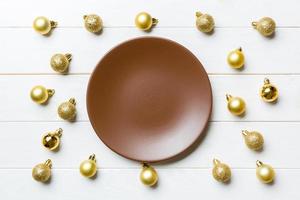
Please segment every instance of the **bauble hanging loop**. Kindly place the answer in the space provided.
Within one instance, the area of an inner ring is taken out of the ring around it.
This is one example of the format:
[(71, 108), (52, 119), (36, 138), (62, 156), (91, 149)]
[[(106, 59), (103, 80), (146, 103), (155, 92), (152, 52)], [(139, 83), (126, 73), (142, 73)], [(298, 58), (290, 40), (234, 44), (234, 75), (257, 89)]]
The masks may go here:
[(257, 167), (256, 170), (256, 175), (259, 180), (263, 183), (269, 183), (273, 182), (273, 181), (275, 177), (275, 172), (272, 166), (265, 164), (262, 162), (258, 160), (256, 162)]
[(32, 176), (36, 181), (41, 182), (47, 182), (49, 180), (51, 176), (51, 172), (52, 162), (49, 158), (45, 163), (41, 163), (35, 166), (32, 170)]
[(215, 23), (214, 24), (214, 20), (212, 16), (208, 14), (203, 14), (200, 12), (196, 12), (196, 26), (198, 30), (204, 33), (209, 33), (213, 31)]
[(43, 35), (45, 35), (49, 34), (51, 30), (57, 26), (57, 22), (52, 21), (47, 18), (43, 16), (38, 16), (40, 17), (35, 18), (33, 23), (33, 27), (35, 31)]
[(59, 116), (63, 119), (66, 120), (71, 121), (75, 120), (76, 116), (76, 103), (74, 98), (72, 98), (68, 101), (64, 102), (61, 104), (59, 106), (57, 111)]
[(45, 148), (49, 150), (54, 151), (58, 149), (60, 144), (60, 138), (62, 134), (63, 130), (60, 128), (58, 129), (57, 130), (53, 132), (49, 132), (45, 134), (42, 138), (42, 143)]
[(35, 86), (31, 89), (30, 94), (31, 99), (35, 102), (39, 104), (43, 104), (47, 102), (50, 96), (51, 98), (54, 95), (55, 91), (54, 89), (46, 89), (44, 86), (38, 85), (36, 86)]
[(53, 70), (60, 73), (65, 73), (67, 71), (70, 64), (71, 58), (72, 60), (72, 55), (68, 53), (67, 54), (63, 54), (59, 53), (57, 54), (55, 54), (51, 57), (50, 64)]
[(86, 30), (92, 33), (98, 33), (102, 30), (103, 26), (103, 22), (100, 16), (99, 16), (95, 14), (90, 14), (88, 15), (84, 15), (83, 17), (84, 21), (84, 25), (86, 29)]
[(80, 171), (81, 175), (83, 175), (85, 177), (90, 178), (94, 176), (97, 172), (97, 166), (96, 161), (95, 154), (91, 154), (93, 155), (90, 155), (88, 160), (84, 160), (80, 165)]
[(262, 35), (267, 37), (273, 35), (275, 31), (276, 25), (275, 21), (272, 18), (268, 17), (264, 17), (262, 18), (257, 22), (252, 22), (252, 26), (256, 29), (258, 30), (258, 32), (262, 34)]
[(149, 13), (143, 12), (141, 12), (137, 14), (135, 18), (135, 23), (136, 27), (142, 30), (147, 31), (151, 29), (152, 27), (158, 23), (158, 19), (154, 18), (152, 18), (152, 17)]
[(229, 181), (231, 177), (231, 170), (229, 166), (225, 164), (220, 162), (219, 160), (215, 159), (213, 159), (213, 165), (214, 165), (212, 170), (212, 174), (215, 180), (219, 181), (224, 183)]
[(244, 137), (245, 144), (246, 144), (249, 149), (254, 150), (261, 150), (263, 147), (264, 142), (264, 138), (263, 138), (262, 134), (256, 131), (252, 131), (242, 130), (242, 134)]
[(241, 115), (245, 113), (246, 109), (246, 104), (244, 100), (242, 98), (238, 97), (232, 97), (231, 95), (227, 94), (226, 93), (227, 106), (228, 110), (234, 115), (240, 116)]
[(227, 61), (229, 65), (233, 68), (238, 69), (244, 66), (245, 61), (245, 57), (242, 51), (242, 50), (241, 46), (239, 49), (236, 49), (230, 52), (227, 57)]
[(276, 102), (278, 98), (279, 94), (277, 87), (271, 84), (269, 79), (267, 78), (264, 79), (264, 84), (260, 90), (260, 95), (262, 99), (266, 102)]
[(153, 167), (146, 163), (143, 163), (142, 169), (140, 173), (140, 179), (141, 181), (144, 185), (152, 187), (153, 186), (157, 184), (158, 180), (158, 175), (156, 171)]

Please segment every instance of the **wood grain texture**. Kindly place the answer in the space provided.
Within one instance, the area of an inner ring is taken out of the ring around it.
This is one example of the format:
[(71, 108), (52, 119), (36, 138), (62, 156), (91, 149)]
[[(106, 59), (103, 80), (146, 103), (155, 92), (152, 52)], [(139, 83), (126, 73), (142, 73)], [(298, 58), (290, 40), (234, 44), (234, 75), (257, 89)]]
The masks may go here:
[[(0, 185), (2, 198), (15, 200), (22, 199), (65, 199), (146, 199), (215, 199), (298, 200), (300, 196), (298, 191), (300, 176), (299, 146), (300, 114), (300, 56), (300, 41), (299, 0), (254, 0), (250, 1), (232, 0), (166, 0), (162, 1), (148, 0), (93, 0), (77, 1), (65, 0), (39, 1), (1, 0), (0, 5), (0, 103)], [(123, 41), (139, 36), (156, 36), (169, 38), (182, 44), (194, 53), (202, 63), (209, 75), (213, 89), (214, 103), (213, 112), (207, 133), (197, 148), (184, 158), (173, 162), (155, 165), (160, 177), (158, 188), (150, 189), (143, 186), (138, 179), (140, 164), (125, 159), (110, 151), (97, 137), (88, 120), (85, 104), (86, 87), (91, 73), (98, 61), (111, 48)], [(33, 181), (31, 177), (31, 168), (36, 164), (44, 161), (50, 157), (53, 162), (53, 176), (51, 182), (45, 185)], [(277, 174), (276, 182), (270, 186), (259, 183), (255, 176), (255, 162), (257, 158), (274, 166)], [(219, 184), (211, 176), (212, 160), (215, 156), (232, 167), (233, 176), (230, 184)], [(68, 123), (59, 119), (56, 113), (57, 105), (71, 97), (75, 97), (77, 101), (78, 117), (76, 123)], [(73, 54), (69, 75), (64, 76), (54, 73), (49, 66), (50, 57), (57, 52)], [(64, 129), (61, 150), (55, 153), (48, 151), (41, 146), (41, 135), (47, 131), (55, 130), (60, 127)], [(254, 153), (245, 146), (241, 133), (241, 129), (258, 130), (265, 136), (264, 151)], [(35, 33), (31, 28), (33, 19), (41, 14), (57, 21), (59, 25), (49, 37), (43, 37)], [(96, 153), (100, 172), (95, 180), (88, 180), (79, 175), (78, 164), (92, 153)], [(275, 38), (264, 38), (251, 27), (251, 22), (265, 16), (269, 16), (275, 19), (277, 26)], [(45, 107), (37, 105), (30, 100), (29, 93), (30, 89), (37, 84), (56, 89), (56, 93)], [(247, 112), (244, 118), (234, 117), (226, 110), (225, 93), (243, 97), (247, 104)], [(258, 93), (266, 76), (279, 88), (280, 96), (278, 104), (267, 104), (260, 99)], [(216, 26), (214, 34), (208, 35), (200, 33), (195, 27), (195, 14), (197, 10), (214, 15)], [(141, 32), (134, 27), (134, 16), (141, 11), (147, 11), (160, 20), (159, 24), (149, 33)], [(92, 35), (84, 29), (82, 16), (89, 13), (100, 14), (104, 22), (104, 29), (101, 35)], [(240, 71), (233, 70), (226, 63), (227, 52), (241, 46), (246, 56), (246, 67)]]
[[(106, 52), (121, 42), (132, 38), (144, 36), (154, 36), (165, 37), (180, 43), (194, 53), (202, 63), (209, 74), (300, 74), (300, 68), (299, 66), (300, 60), (299, 54), (300, 50), (299, 40), (300, 28), (292, 29), (276, 29), (276, 37), (271, 39), (262, 37), (259, 33), (251, 28), (216, 28), (214, 35), (206, 35), (200, 32), (195, 28), (154, 28), (152, 32), (148, 34), (134, 28), (125, 28), (105, 28), (101, 35), (94, 35), (88, 32), (83, 28), (63, 28), (53, 31), (51, 37), (46, 38), (37, 34), (30, 28), (23, 28), (17, 29), (13, 28), (1, 29), (1, 34), (0, 41), (2, 52), (0, 74), (25, 73), (29, 74), (54, 73), (49, 63), (52, 55), (56, 53), (72, 53), (73, 57), (70, 67), (70, 73), (91, 73), (96, 65)], [(231, 50), (242, 47), (246, 57), (246, 63), (243, 70), (235, 70), (229, 67), (226, 60), (227, 55)]]

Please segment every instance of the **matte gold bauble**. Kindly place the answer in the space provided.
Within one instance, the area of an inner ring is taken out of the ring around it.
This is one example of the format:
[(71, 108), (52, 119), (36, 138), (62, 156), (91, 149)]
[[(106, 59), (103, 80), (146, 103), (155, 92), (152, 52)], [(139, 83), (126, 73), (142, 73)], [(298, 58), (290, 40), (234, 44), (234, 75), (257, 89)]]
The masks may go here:
[(70, 62), (72, 58), (72, 55), (70, 54), (64, 54), (58, 53), (60, 54), (56, 54), (51, 57), (50, 64), (53, 70), (60, 73), (65, 73), (68, 69)]
[(47, 182), (51, 176), (51, 171), (52, 163), (50, 159), (48, 159), (45, 163), (41, 163), (35, 166), (32, 171), (32, 176), (36, 181), (43, 182)]
[(83, 17), (84, 21), (84, 25), (86, 29), (87, 30), (92, 33), (98, 33), (102, 30), (103, 26), (103, 24), (102, 20), (99, 15), (94, 14), (90, 14), (88, 15), (84, 15)]
[(84, 176), (89, 178), (93, 177), (96, 173), (97, 171), (97, 167), (96, 163), (95, 154), (92, 154), (89, 158), (88, 160), (84, 160), (80, 165), (80, 173)]
[(244, 66), (245, 61), (245, 57), (242, 51), (242, 48), (240, 48), (235, 50), (234, 50), (229, 53), (227, 57), (227, 61), (229, 65), (233, 68), (238, 69)]
[(249, 149), (255, 150), (259, 150), (263, 148), (264, 140), (263, 136), (258, 132), (256, 131), (251, 131), (243, 130), (242, 133), (244, 137), (245, 143)]
[(198, 30), (205, 33), (209, 33), (213, 31), (215, 23), (214, 24), (214, 20), (212, 16), (208, 14), (203, 14), (200, 12), (196, 12), (196, 26)]
[(76, 103), (74, 98), (71, 98), (70, 100), (59, 105), (58, 110), (58, 114), (61, 118), (65, 120), (72, 121), (75, 119), (76, 115)]
[(157, 183), (158, 179), (158, 175), (156, 171), (153, 167), (149, 165), (144, 163), (142, 167), (142, 170), (140, 174), (140, 179), (143, 184), (152, 187), (150, 186), (154, 186)]
[(264, 83), (264, 84), (260, 90), (260, 95), (262, 99), (266, 102), (275, 102), (278, 98), (279, 94), (278, 90), (275, 86), (271, 84), (269, 79), (265, 78)]
[(58, 129), (57, 130), (53, 132), (49, 132), (45, 134), (42, 138), (42, 143), (44, 147), (52, 151), (56, 150), (56, 148), (57, 150), (60, 144), (60, 138), (62, 134), (63, 130), (60, 128)]
[(137, 15), (135, 18), (135, 23), (136, 27), (140, 29), (145, 31), (149, 30), (154, 26), (152, 25), (156, 25), (158, 22), (158, 20), (154, 18), (151, 17), (151, 15), (145, 12), (142, 12), (138, 14)]
[(224, 183), (229, 181), (231, 177), (231, 171), (229, 166), (225, 164), (220, 162), (219, 160), (215, 159), (213, 161), (214, 166), (212, 170), (212, 174), (215, 179), (216, 180), (220, 182), (222, 182)]
[(47, 89), (43, 86), (39, 85), (34, 87), (33, 87), (30, 92), (30, 96), (33, 101), (39, 104), (43, 104), (47, 102), (49, 98), (50, 97), (54, 95), (55, 91), (54, 89)]
[(276, 25), (275, 21), (272, 18), (268, 17), (264, 17), (262, 18), (257, 22), (252, 22), (252, 26), (256, 29), (257, 29), (259, 33), (260, 33), (264, 36), (268, 36), (266, 37), (273, 35), (275, 31)]
[(33, 23), (33, 27), (35, 31), (43, 35), (46, 35), (50, 33), (51, 29), (56, 27), (57, 26), (57, 22), (51, 21), (47, 18), (43, 16), (40, 16), (36, 18), (35, 19)]
[(269, 183), (273, 182), (273, 181), (275, 177), (275, 172), (273, 168), (269, 165), (265, 164), (260, 161), (257, 161), (256, 164), (257, 166), (256, 171), (256, 175), (259, 180), (264, 183)]
[(227, 102), (227, 107), (230, 112), (235, 115), (241, 115), (245, 113), (246, 109), (246, 104), (244, 100), (242, 98), (238, 97), (232, 97), (232, 96), (227, 94), (226, 96)]

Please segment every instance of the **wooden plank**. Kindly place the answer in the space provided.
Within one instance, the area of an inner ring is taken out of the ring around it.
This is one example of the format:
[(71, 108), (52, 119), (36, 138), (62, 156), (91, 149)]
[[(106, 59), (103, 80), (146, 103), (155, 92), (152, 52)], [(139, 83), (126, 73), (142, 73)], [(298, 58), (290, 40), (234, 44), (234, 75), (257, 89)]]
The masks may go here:
[(195, 11), (200, 10), (203, 12), (210, 13), (215, 19), (217, 26), (250, 26), (252, 21), (264, 16), (269, 16), (274, 18), (279, 26), (299, 26), (300, 22), (296, 16), (298, 16), (299, 0), (293, 0), (278, 1), (268, 0), (253, 0), (248, 2), (232, 0), (209, 0), (211, 1), (201, 0), (196, 1), (190, 0), (186, 0), (144, 1), (146, 0), (120, 1), (116, 0), (104, 1), (91, 0), (79, 1), (66, 1), (52, 0), (51, 3), (46, 3), (35, 0), (22, 1), (14, 0), (8, 1), (1, 1), (0, 6), (2, 11), (0, 21), (1, 26), (31, 26), (33, 20), (36, 16), (43, 15), (58, 21), (60, 26), (82, 26), (83, 21), (82, 16), (88, 13), (97, 13), (103, 18), (105, 26), (133, 26), (135, 15), (139, 12), (146, 11), (157, 17), (160, 21), (158, 26), (194, 26), (195, 20)]
[(174, 199), (194, 199), (198, 197), (209, 199), (222, 199), (227, 200), (238, 199), (253, 200), (251, 199), (263, 200), (268, 199), (279, 200), (286, 199), (295, 200), (300, 198), (298, 187), (300, 183), (299, 174), (300, 176), (300, 170), (276, 170), (277, 176), (276, 182), (271, 185), (266, 185), (259, 182), (256, 178), (254, 169), (244, 170), (232, 170), (233, 176), (230, 184), (221, 184), (215, 181), (211, 176), (211, 170), (188, 170), (170, 169), (158, 171), (160, 179), (157, 188), (148, 188), (142, 185), (138, 179), (139, 170), (101, 170), (97, 178), (93, 180), (86, 179), (80, 175), (77, 170), (53, 170), (53, 178), (49, 184), (42, 184), (34, 181), (31, 177), (31, 170), (7, 170), (0, 170), (0, 185), (3, 189), (0, 194), (8, 199), (22, 199), (26, 198), (51, 200), (61, 198), (68, 200), (71, 199), (94, 199), (98, 197), (108, 200), (113, 199)]
[[(289, 76), (279, 75), (267, 77), (280, 89), (280, 100), (275, 104), (269, 104), (262, 101), (259, 95), (259, 90), (263, 83), (265, 76), (261, 75), (246, 75), (242, 76), (228, 75), (211, 75), (210, 78), (213, 90), (214, 104), (213, 113), (211, 119), (213, 121), (300, 121), (300, 115), (299, 96), (296, 91), (300, 91), (300, 75)], [(86, 109), (86, 91), (89, 75), (71, 75), (67, 76), (57, 75), (50, 75), (8, 76), (0, 76), (0, 97), (1, 101), (0, 112), (0, 121), (60, 121), (57, 112), (58, 105), (72, 97), (76, 97), (78, 110), (77, 121), (88, 121)], [(32, 87), (41, 84), (48, 88), (52, 88), (56, 89), (56, 93), (50, 100), (47, 106), (38, 105), (31, 101), (29, 94)], [(229, 113), (227, 109), (225, 95), (227, 93), (244, 98), (247, 104), (247, 114), (243, 117), (236, 117)]]
[[(201, 34), (195, 28), (157, 28), (148, 34), (132, 28), (106, 28), (101, 35), (98, 36), (91, 34), (80, 28), (63, 28), (56, 30), (51, 37), (46, 38), (34, 33), (30, 28), (23, 28), (19, 29), (9, 28), (1, 29), (0, 43), (2, 48), (0, 74), (23, 73), (32, 74), (51, 73), (55, 73), (50, 66), (49, 62), (52, 55), (56, 53), (73, 53), (73, 58), (70, 68), (70, 73), (91, 73), (98, 62), (105, 54), (105, 53), (118, 44), (129, 39), (142, 36), (155, 36), (168, 38), (182, 44), (195, 54), (202, 63), (209, 74), (300, 74), (300, 69), (297, 63), (300, 63), (300, 58), (298, 55), (300, 51), (300, 38), (299, 40), (300, 29), (278, 29), (276, 36), (272, 39), (262, 37), (255, 31), (250, 28), (217, 28), (214, 34), (209, 36)], [(235, 70), (229, 67), (226, 60), (227, 53), (241, 46), (246, 56), (246, 64), (243, 70)]]
[[(95, 153), (97, 157), (97, 161), (100, 168), (110, 169), (139, 168), (140, 164), (123, 158), (112, 151), (101, 142), (88, 122), (80, 122), (72, 124), (66, 124), (62, 122), (5, 122), (0, 124), (0, 141), (3, 141), (0, 147), (0, 169), (30, 168), (35, 165), (36, 162), (45, 160), (49, 158), (53, 160), (53, 167), (57, 169), (77, 169), (81, 161), (88, 158), (90, 154)], [(254, 168), (256, 160), (258, 159), (271, 164), (277, 168), (300, 168), (300, 161), (298, 155), (300, 150), (298, 129), (300, 129), (300, 123), (272, 123), (254, 122), (250, 123), (244, 122), (211, 122), (207, 131), (206, 135), (192, 152), (181, 159), (176, 160), (155, 166), (162, 169), (167, 168), (179, 168), (190, 169), (201, 168), (208, 169), (212, 167), (212, 159), (217, 158), (227, 163), (233, 168), (237, 169)], [(263, 151), (257, 152), (249, 150), (244, 143), (241, 133), (242, 129), (255, 130), (259, 131), (264, 135), (265, 143)], [(64, 130), (61, 140), (61, 149), (57, 152), (51, 152), (44, 148), (41, 143), (42, 136), (45, 132), (55, 130), (60, 127)]]

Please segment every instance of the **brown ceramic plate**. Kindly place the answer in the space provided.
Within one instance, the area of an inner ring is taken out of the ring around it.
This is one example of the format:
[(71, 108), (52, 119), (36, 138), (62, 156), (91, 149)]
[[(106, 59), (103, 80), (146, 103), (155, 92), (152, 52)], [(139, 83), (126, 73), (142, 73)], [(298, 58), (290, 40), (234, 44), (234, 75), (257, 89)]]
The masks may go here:
[(210, 83), (207, 74), (199, 61), (188, 49), (173, 41), (166, 39), (154, 37), (143, 37), (130, 40), (120, 44), (107, 53), (98, 64), (90, 79), (87, 92), (87, 108), (89, 117), (93, 127), (100, 139), (111, 149), (117, 153), (129, 159), (146, 162), (155, 162), (169, 159), (187, 150), (203, 132), (208, 122), (212, 107), (212, 96)]

